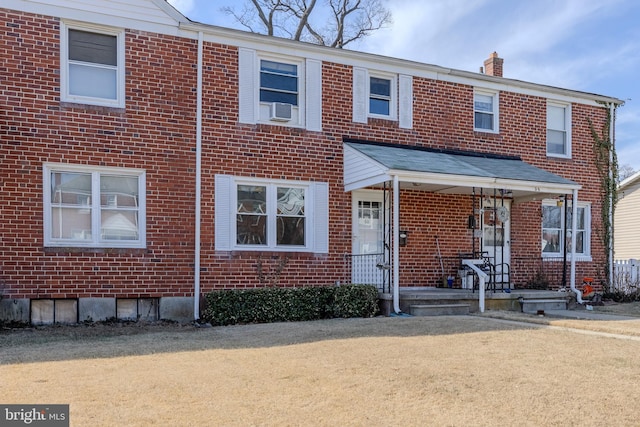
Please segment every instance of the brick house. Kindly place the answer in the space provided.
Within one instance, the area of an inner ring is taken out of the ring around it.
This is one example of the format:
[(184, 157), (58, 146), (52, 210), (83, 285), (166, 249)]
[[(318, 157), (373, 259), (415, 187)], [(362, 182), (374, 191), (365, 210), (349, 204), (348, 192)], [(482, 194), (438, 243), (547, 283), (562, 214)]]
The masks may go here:
[[(458, 265), (463, 253), (488, 255), (499, 268), (501, 287), (528, 287), (544, 265), (557, 265), (568, 251), (572, 285), (582, 275), (600, 276), (606, 258), (603, 241), (599, 240), (601, 197), (588, 120), (599, 130), (620, 99), (502, 78), (502, 60), (494, 52), (485, 63), (485, 73), (476, 73), (344, 50), (339, 50), (196, 23), (188, 20), (163, 0), (94, 0), (90, 6), (63, 0), (6, 0), (0, 10), (3, 53), (0, 126), (2, 167), (1, 318), (37, 322), (98, 320), (111, 317), (198, 319), (201, 295), (212, 290), (266, 286), (315, 286), (342, 283), (373, 283), (396, 298), (399, 287), (439, 287), (443, 277), (454, 277), (453, 287), (469, 286)], [(560, 206), (562, 199), (577, 200), (568, 211)]]

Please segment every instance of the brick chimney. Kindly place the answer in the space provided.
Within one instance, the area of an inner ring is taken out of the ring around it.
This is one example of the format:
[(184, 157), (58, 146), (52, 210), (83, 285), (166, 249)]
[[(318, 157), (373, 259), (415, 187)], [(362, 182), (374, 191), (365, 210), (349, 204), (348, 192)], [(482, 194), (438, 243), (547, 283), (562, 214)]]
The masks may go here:
[(499, 77), (503, 77), (503, 64), (504, 60), (501, 58), (499, 58), (497, 52), (494, 51), (489, 57), (488, 59), (484, 61), (485, 73), (487, 75)]

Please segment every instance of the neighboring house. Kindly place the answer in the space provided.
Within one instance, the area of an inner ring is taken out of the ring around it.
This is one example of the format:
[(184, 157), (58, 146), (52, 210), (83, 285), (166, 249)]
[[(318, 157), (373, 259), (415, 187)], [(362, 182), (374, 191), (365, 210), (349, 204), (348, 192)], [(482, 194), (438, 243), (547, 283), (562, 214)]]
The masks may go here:
[(640, 214), (640, 172), (637, 172), (620, 182), (617, 192), (618, 199), (614, 215), (614, 255), (616, 260), (621, 260), (640, 259), (640, 228), (638, 225), (638, 218)]
[[(502, 78), (502, 60), (495, 53), (486, 61), (484, 74), (302, 43), (191, 22), (162, 0), (94, 0), (90, 3), (59, 0), (5, 0), (0, 7), (2, 64), (2, 115), (0, 125), (2, 167), (0, 278), (4, 293), (0, 313), (4, 318), (42, 322), (131, 317), (198, 319), (201, 295), (216, 289), (270, 286), (318, 286), (349, 282), (377, 284), (382, 291), (440, 285), (443, 276), (456, 275), (463, 252), (485, 252), (498, 264), (510, 264), (508, 287), (526, 287), (546, 262), (557, 266), (568, 251), (572, 278), (599, 275), (606, 258), (597, 230), (601, 229), (601, 200), (588, 120), (599, 130), (620, 99)], [(558, 203), (565, 194), (578, 200), (568, 211)], [(569, 220), (578, 217), (572, 234)], [(464, 286), (457, 277), (453, 286)]]

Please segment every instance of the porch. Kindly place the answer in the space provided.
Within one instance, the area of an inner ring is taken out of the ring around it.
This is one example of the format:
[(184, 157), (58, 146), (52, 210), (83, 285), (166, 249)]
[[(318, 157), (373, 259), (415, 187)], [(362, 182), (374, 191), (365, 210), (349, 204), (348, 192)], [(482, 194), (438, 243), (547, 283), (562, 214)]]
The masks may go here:
[[(511, 290), (538, 288), (542, 285), (547, 289), (571, 289), (581, 303), (581, 294), (576, 288), (576, 278), (577, 193), (579, 184), (526, 163), (519, 158), (492, 154), (441, 150), (345, 139), (344, 152), (345, 190), (353, 193), (353, 256), (345, 256), (345, 282), (377, 284), (382, 296), (390, 295), (394, 313), (411, 312), (403, 301), (413, 299), (407, 292), (434, 290), (452, 301), (469, 300), (470, 310), (485, 311), (485, 299), (491, 301), (487, 308), (491, 309), (494, 300), (500, 300), (500, 304), (519, 309), (522, 299), (532, 299)], [(566, 201), (570, 195), (572, 208), (571, 234), (565, 232), (564, 258), (553, 263), (556, 278), (559, 266), (561, 279), (551, 286), (542, 266), (550, 258), (531, 255), (545, 253), (546, 235), (542, 237), (542, 245), (535, 235), (536, 225), (532, 216), (520, 210), (516, 216), (520, 226), (517, 244), (512, 246), (510, 235), (512, 227), (510, 209), (514, 206), (553, 197)], [(438, 232), (448, 234), (446, 251), (441, 251)]]
[[(490, 279), (485, 283), (484, 302), (485, 310), (523, 311), (533, 313), (550, 309), (564, 310), (575, 302), (576, 296), (568, 287), (568, 263), (562, 258), (515, 258), (511, 260), (516, 270), (508, 275), (490, 275)], [(399, 308), (402, 313), (418, 315), (466, 314), (480, 311), (480, 293), (477, 277), (467, 270), (461, 270), (461, 258), (442, 258), (442, 263), (445, 273), (445, 281), (439, 273), (431, 274), (425, 270), (425, 280), (423, 286), (402, 286), (401, 279), (398, 294)], [(391, 268), (382, 262), (385, 254), (345, 255), (344, 271), (345, 271), (344, 283), (353, 283), (357, 277), (356, 284), (371, 284), (377, 286), (380, 297), (380, 305), (382, 313), (388, 316), (393, 312), (393, 281), (391, 277)], [(468, 282), (468, 277), (474, 281)]]
[[(453, 315), (480, 312), (480, 292), (464, 289), (432, 288), (399, 288), (399, 304), (401, 312), (413, 315)], [(500, 291), (486, 291), (484, 302), (486, 310), (490, 311), (495, 310), (534, 313), (542, 313), (546, 310), (565, 310), (575, 303), (575, 295), (570, 291), (561, 291), (522, 289), (508, 292)], [(386, 316), (393, 314), (393, 293), (380, 293), (379, 295), (381, 313)]]

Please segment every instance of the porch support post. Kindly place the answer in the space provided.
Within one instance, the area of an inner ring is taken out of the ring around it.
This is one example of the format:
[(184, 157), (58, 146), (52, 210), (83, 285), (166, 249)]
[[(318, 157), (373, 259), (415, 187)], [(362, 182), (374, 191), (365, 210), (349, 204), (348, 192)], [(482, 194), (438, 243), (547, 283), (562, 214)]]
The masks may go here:
[(577, 302), (581, 304), (583, 303), (581, 291), (577, 289), (576, 284), (576, 248), (578, 205), (578, 193), (577, 189), (574, 189), (572, 199), (572, 222), (571, 245), (571, 257), (570, 280), (570, 286), (572, 291), (576, 294)]
[(395, 314), (401, 312), (399, 304), (399, 235), (400, 223), (399, 218), (400, 210), (399, 205), (400, 201), (399, 186), (399, 179), (397, 175), (393, 175), (393, 225), (392, 227), (393, 245), (393, 306)]

